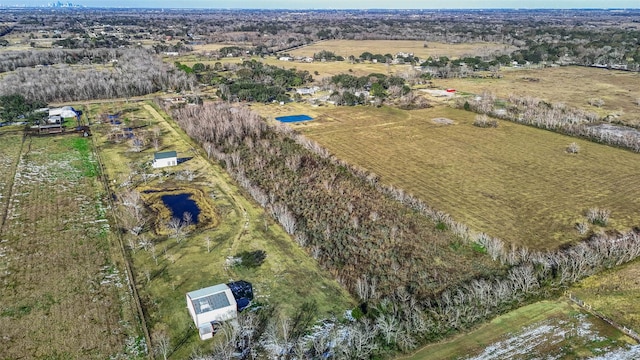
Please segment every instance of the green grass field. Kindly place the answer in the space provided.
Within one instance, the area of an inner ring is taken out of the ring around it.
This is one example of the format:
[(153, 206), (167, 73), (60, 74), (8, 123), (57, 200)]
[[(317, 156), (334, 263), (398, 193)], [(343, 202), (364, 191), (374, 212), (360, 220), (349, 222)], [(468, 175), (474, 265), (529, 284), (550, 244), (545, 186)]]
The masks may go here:
[(631, 263), (606, 271), (583, 280), (570, 289), (571, 293), (591, 306), (596, 310), (621, 325), (640, 333), (640, 305), (637, 300), (640, 296), (640, 262), (636, 261)]
[[(189, 139), (167, 118), (166, 114), (149, 104), (140, 103), (91, 105), (88, 112), (93, 120), (100, 114), (122, 112), (132, 124), (146, 125), (145, 129), (159, 128), (162, 141), (161, 150), (177, 150), (178, 156), (192, 158), (176, 167), (145, 171), (163, 176), (144, 183), (136, 183), (137, 189), (172, 189), (197, 190), (206, 193), (219, 221), (218, 225), (211, 229), (200, 229), (193, 231), (182, 241), (150, 231), (145, 232), (138, 239), (128, 234), (126, 242), (138, 242), (144, 237), (154, 244), (155, 251), (134, 246), (131, 254), (136, 278), (151, 332), (166, 331), (171, 338), (172, 358), (178, 359), (187, 358), (194, 351), (205, 351), (212, 346), (211, 342), (201, 342), (186, 309), (185, 294), (190, 291), (220, 283), (243, 279), (253, 284), (257, 302), (275, 305), (283, 314), (289, 314), (305, 301), (315, 301), (319, 309), (318, 316), (341, 315), (343, 311), (354, 306), (353, 301), (340, 285), (294, 242), (262, 209), (247, 198), (219, 166), (208, 161)], [(128, 169), (151, 161), (154, 148), (148, 148), (141, 152), (130, 152), (126, 142), (118, 144), (108, 142), (106, 134), (111, 131), (111, 124), (102, 124), (95, 127), (100, 150), (110, 180), (116, 193), (121, 190), (118, 184), (127, 179)], [(267, 256), (263, 264), (256, 268), (226, 266), (226, 258), (242, 252), (264, 250)], [(195, 173), (193, 181), (178, 180), (175, 173), (189, 169)], [(207, 237), (211, 239), (209, 253), (206, 241)], [(161, 227), (165, 224), (153, 224)]]
[(632, 340), (600, 319), (582, 312), (565, 300), (543, 301), (528, 305), (498, 317), (469, 332), (443, 342), (426, 346), (410, 356), (398, 358), (405, 360), (485, 359), (515, 359), (548, 358), (579, 359), (603, 354), (630, 344)]
[[(310, 107), (308, 113), (316, 117), (315, 121), (291, 126), (318, 141), (341, 159), (366, 168), (381, 176), (382, 182), (397, 186), (419, 197), (436, 209), (449, 213), (457, 220), (476, 230), (534, 249), (553, 248), (582, 238), (575, 229), (575, 223), (584, 220), (588, 209), (594, 207), (609, 209), (612, 213), (608, 229), (627, 229), (640, 223), (640, 198), (638, 193), (640, 165), (638, 154), (533, 128), (502, 121), (496, 129), (472, 126), (475, 114), (446, 107), (407, 111), (390, 108), (344, 107)], [(269, 117), (285, 114), (305, 113), (305, 105), (253, 107)], [(567, 154), (564, 149), (574, 141), (582, 148), (579, 154)], [(452, 126), (434, 123), (434, 118), (447, 118), (456, 122)], [(606, 230), (593, 225), (593, 231)]]
[(119, 358), (136, 358), (137, 345), (141, 339), (130, 296), (127, 290), (121, 257), (105, 217), (106, 210), (102, 201), (103, 190), (99, 182), (90, 143), (86, 139), (71, 135), (43, 137), (27, 137), (21, 148), (22, 132), (0, 134), (0, 153), (9, 158), (9, 163), (19, 160), (17, 166), (3, 166), (2, 182), (10, 176), (14, 178), (11, 194), (5, 187), (2, 200), (3, 206), (8, 203), (7, 219), (0, 229), (0, 336), (0, 358), (92, 359)]

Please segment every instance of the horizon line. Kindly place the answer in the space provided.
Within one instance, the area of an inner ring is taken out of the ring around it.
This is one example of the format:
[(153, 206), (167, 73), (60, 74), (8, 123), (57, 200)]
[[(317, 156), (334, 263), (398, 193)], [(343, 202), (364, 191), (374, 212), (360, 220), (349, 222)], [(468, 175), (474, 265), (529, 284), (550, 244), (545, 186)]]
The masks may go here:
[(640, 7), (560, 7), (556, 8), (548, 7), (469, 7), (447, 8), (434, 7), (420, 8), (271, 8), (249, 7), (166, 7), (143, 6), (141, 7), (131, 6), (98, 6), (74, 4), (67, 1), (74, 6), (59, 6), (39, 5), (8, 5), (0, 4), (0, 7), (8, 8), (31, 9), (132, 9), (151, 9), (174, 10), (204, 9), (211, 10), (258, 10), (281, 11), (298, 11), (303, 10), (312, 11), (327, 10), (340, 11), (385, 10), (389, 11), (400, 10), (414, 11), (433, 10), (530, 10), (640, 10)]

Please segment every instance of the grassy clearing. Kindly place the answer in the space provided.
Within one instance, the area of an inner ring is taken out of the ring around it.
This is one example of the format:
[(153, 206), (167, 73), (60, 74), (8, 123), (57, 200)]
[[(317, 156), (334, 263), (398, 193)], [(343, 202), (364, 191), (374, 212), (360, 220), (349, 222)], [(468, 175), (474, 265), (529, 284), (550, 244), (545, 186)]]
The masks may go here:
[[(586, 109), (604, 116), (611, 114), (619, 114), (618, 120), (629, 124), (640, 125), (640, 105), (636, 102), (640, 95), (640, 74), (633, 72), (628, 72), (582, 67), (566, 67), (539, 69), (507, 69), (502, 72), (504, 78), (498, 79), (438, 79), (433, 81), (437, 87), (446, 88), (452, 87), (467, 92), (478, 94), (485, 90), (491, 91), (501, 97), (505, 98), (512, 94), (519, 96), (531, 96), (551, 102), (563, 102), (571, 106)], [(588, 99), (600, 98), (605, 102), (601, 108), (597, 108), (588, 104)]]
[(346, 58), (350, 55), (358, 57), (365, 52), (369, 52), (375, 54), (385, 54), (390, 53), (394, 55), (399, 52), (412, 53), (421, 59), (427, 59), (429, 56), (434, 57), (446, 56), (450, 58), (456, 58), (466, 56), (487, 55), (497, 51), (503, 51), (508, 48), (506, 45), (497, 43), (475, 43), (449, 44), (433, 42), (427, 42), (428, 47), (424, 47), (425, 41), (407, 40), (329, 40), (319, 42), (315, 44), (290, 51), (288, 52), (294, 56), (310, 56), (323, 50), (331, 51)]
[[(122, 265), (105, 216), (106, 211), (101, 200), (103, 193), (95, 172), (87, 173), (88, 161), (93, 165), (93, 158), (86, 139), (69, 136), (27, 138), (15, 174), (12, 195), (2, 200), (9, 203), (8, 217), (0, 232), (0, 282), (0, 336), (3, 340), (0, 350), (0, 358), (83, 358), (87, 359), (124, 358), (135, 358), (141, 340), (126, 285), (126, 276), (120, 271)], [(23, 134), (3, 135), (2, 148), (13, 147), (21, 140)], [(14, 158), (19, 154), (12, 150)]]
[[(446, 107), (409, 111), (387, 108), (315, 107), (308, 110), (299, 105), (288, 108), (274, 105), (253, 108), (269, 116), (308, 113), (316, 117), (316, 121), (291, 125), (327, 147), (340, 158), (368, 169), (381, 176), (383, 182), (395, 185), (423, 199), (433, 207), (451, 214), (456, 219), (476, 229), (515, 243), (538, 249), (554, 248), (581, 238), (575, 227), (576, 222), (583, 221), (588, 208), (597, 207), (611, 210), (611, 220), (608, 228), (627, 229), (640, 223), (640, 199), (637, 195), (640, 166), (638, 154), (500, 120), (498, 129), (486, 129), (473, 126), (475, 114)], [(569, 154), (564, 150), (573, 141), (581, 147), (580, 154)], [(435, 118), (454, 119), (455, 125), (444, 125), (433, 122)], [(591, 226), (596, 231), (603, 231), (601, 227)]]
[(599, 319), (581, 311), (566, 301), (541, 301), (504, 314), (468, 333), (444, 342), (427, 346), (410, 356), (403, 358), (408, 360), (469, 359), (524, 359), (541, 357), (550, 358), (575, 359), (601, 355), (615, 349), (629, 345), (631, 339)]
[(625, 265), (588, 278), (575, 285), (570, 291), (583, 301), (590, 305), (596, 310), (619, 324), (640, 332), (640, 305), (637, 300), (640, 296), (640, 262), (636, 261)]
[[(162, 140), (161, 150), (177, 150), (178, 156), (192, 158), (178, 166), (154, 170), (143, 167), (151, 161), (154, 150), (150, 148), (138, 153), (129, 151), (126, 143), (114, 144), (106, 140), (112, 126), (108, 124), (97, 125), (94, 132), (115, 193), (121, 192), (120, 184), (128, 179), (131, 167), (159, 176), (146, 182), (134, 182), (137, 189), (197, 189), (207, 195), (219, 224), (213, 229), (195, 228), (181, 242), (170, 236), (157, 234), (153, 231), (145, 231), (138, 239), (128, 234), (136, 279), (151, 332), (166, 331), (171, 338), (172, 358), (179, 359), (186, 358), (194, 352), (204, 352), (211, 348), (211, 342), (201, 342), (185, 307), (185, 293), (206, 286), (242, 279), (249, 281), (253, 284), (257, 302), (273, 304), (287, 315), (305, 301), (314, 300), (319, 308), (319, 316), (339, 315), (354, 304), (347, 293), (277, 225), (256, 205), (245, 196), (219, 166), (208, 161), (188, 138), (169, 121), (165, 113), (148, 104), (137, 103), (94, 104), (87, 109), (92, 120), (100, 114), (121, 112), (131, 119), (136, 118), (148, 128), (159, 127)], [(258, 267), (226, 266), (227, 257), (258, 250), (266, 251), (266, 260)], [(187, 169), (196, 174), (192, 181), (180, 180), (176, 174)], [(149, 240), (154, 246), (136, 246), (143, 239)]]

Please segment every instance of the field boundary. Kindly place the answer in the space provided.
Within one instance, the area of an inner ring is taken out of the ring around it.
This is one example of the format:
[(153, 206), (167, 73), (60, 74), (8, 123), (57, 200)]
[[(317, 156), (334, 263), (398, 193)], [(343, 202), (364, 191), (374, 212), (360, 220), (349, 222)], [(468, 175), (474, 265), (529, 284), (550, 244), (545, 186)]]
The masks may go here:
[(628, 336), (633, 339), (640, 345), (640, 335), (635, 331), (624, 326), (619, 324), (603, 314), (595, 310), (594, 310), (593, 306), (585, 302), (570, 292), (565, 292), (565, 294), (572, 302), (576, 304), (582, 309), (597, 317), (606, 322), (617, 329), (621, 331)]
[(22, 135), (22, 139), (19, 151), (15, 163), (12, 168), (11, 171), (13, 175), (10, 179), (10, 183), (8, 184), (7, 195), (7, 203), (5, 208), (3, 211), (0, 224), (0, 234), (2, 234), (2, 229), (4, 228), (7, 218), (9, 209), (11, 206), (11, 201), (13, 197), (13, 189), (15, 182), (16, 171), (22, 157), (23, 153), (24, 144), (26, 140), (26, 135), (24, 132)]
[[(130, 262), (125, 249), (121, 234), (118, 232), (112, 232), (117, 236), (119, 248), (123, 257), (123, 261), (125, 265), (125, 269), (127, 273), (129, 289), (132, 295), (138, 315), (140, 325), (142, 328), (147, 348), (147, 358), (153, 359), (152, 345), (150, 335), (139, 296)], [(113, 221), (119, 229), (118, 220), (113, 211), (115, 211), (115, 205), (112, 198), (115, 196), (110, 189), (104, 166), (99, 153), (94, 137), (93, 136), (91, 142), (96, 160), (100, 169), (99, 177), (103, 187), (107, 193), (106, 200), (112, 213)]]

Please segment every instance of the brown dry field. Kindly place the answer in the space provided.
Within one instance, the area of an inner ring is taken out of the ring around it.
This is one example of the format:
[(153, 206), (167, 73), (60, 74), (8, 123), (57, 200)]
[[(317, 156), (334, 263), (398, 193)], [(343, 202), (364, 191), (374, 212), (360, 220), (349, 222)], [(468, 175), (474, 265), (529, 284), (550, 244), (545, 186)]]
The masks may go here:
[[(320, 80), (326, 77), (330, 77), (334, 75), (348, 73), (357, 76), (364, 76), (372, 73), (395, 74), (412, 69), (410, 65), (392, 65), (368, 63), (360, 64), (352, 64), (347, 61), (335, 62), (317, 62), (309, 63), (281, 61), (274, 57), (261, 58), (255, 57), (251, 59), (262, 62), (266, 64), (288, 69), (294, 68), (298, 70), (307, 70), (315, 80)], [(212, 66), (217, 62), (226, 63), (234, 63), (239, 64), (247, 59), (237, 58), (225, 58), (218, 60), (200, 60), (190, 55), (187, 55), (176, 58), (167, 57), (172, 61), (178, 61), (188, 66), (192, 66), (196, 63), (201, 63)], [(317, 70), (318, 75), (314, 75)]]
[[(593, 206), (612, 210), (610, 228), (625, 230), (640, 223), (640, 160), (639, 154), (500, 120), (498, 129), (482, 129), (472, 125), (475, 114), (442, 106), (430, 109), (407, 111), (390, 108), (350, 107), (310, 107), (297, 104), (289, 106), (252, 106), (260, 113), (270, 118), (280, 115), (307, 114), (316, 117), (314, 121), (291, 126), (320, 143), (340, 158), (379, 174), (384, 183), (395, 185), (417, 196), (436, 209), (449, 213), (457, 220), (478, 231), (482, 231), (510, 242), (537, 249), (554, 248), (562, 244), (579, 240), (580, 236), (574, 228), (575, 223), (584, 220), (586, 211)], [(572, 142), (578, 143), (582, 150), (578, 155), (567, 154), (564, 149)], [(439, 117), (454, 119), (455, 125), (436, 125), (432, 120)], [(597, 232), (606, 230), (595, 226)]]
[[(63, 359), (77, 358), (88, 359), (104, 359), (113, 356), (136, 357), (131, 353), (125, 354), (127, 338), (134, 342), (138, 338), (130, 300), (126, 287), (127, 281), (116, 257), (118, 251), (104, 215), (106, 210), (100, 199), (101, 187), (96, 177), (86, 140), (73, 135), (52, 137), (29, 137), (20, 151), (10, 153), (20, 158), (11, 195), (1, 200), (9, 203), (7, 220), (0, 230), (0, 284), (0, 359), (32, 358)], [(20, 142), (22, 133), (10, 135), (19, 139), (3, 139), (1, 148)]]
[(509, 47), (503, 44), (495, 43), (477, 43), (449, 44), (433, 42), (427, 42), (428, 47), (424, 48), (425, 41), (403, 40), (329, 40), (319, 42), (312, 45), (303, 47), (286, 52), (294, 56), (310, 56), (323, 50), (331, 51), (346, 58), (351, 55), (358, 57), (364, 52), (369, 52), (373, 54), (385, 54), (389, 53), (394, 54), (401, 52), (412, 53), (421, 59), (432, 57), (446, 56), (450, 58), (456, 58), (466, 56), (479, 56), (491, 54), (497, 51), (502, 51), (509, 50)]
[[(502, 71), (503, 79), (437, 79), (432, 81), (437, 88), (455, 88), (461, 91), (478, 94), (486, 90), (495, 93), (501, 98), (505, 98), (512, 94), (519, 96), (530, 96), (542, 99), (549, 102), (563, 102), (573, 107), (581, 108), (595, 112), (602, 116), (610, 114), (620, 114), (619, 120), (631, 124), (640, 125), (640, 105), (636, 104), (640, 96), (640, 74), (635, 72), (629, 72), (583, 67), (572, 66), (555, 68), (535, 69), (512, 69), (508, 68)], [(605, 105), (599, 109), (588, 104), (588, 99), (599, 98), (605, 100)]]

